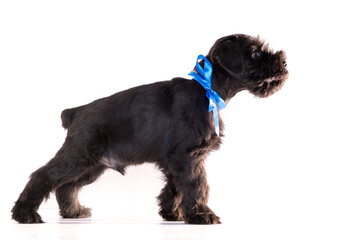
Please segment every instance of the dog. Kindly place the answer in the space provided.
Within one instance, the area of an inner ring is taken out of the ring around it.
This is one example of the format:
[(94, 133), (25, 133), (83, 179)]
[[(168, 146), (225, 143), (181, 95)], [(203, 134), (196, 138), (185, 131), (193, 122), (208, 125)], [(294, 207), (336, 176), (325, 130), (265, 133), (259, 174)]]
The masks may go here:
[(274, 52), (257, 37), (240, 34), (235, 34), (218, 39), (205, 57), (200, 57), (192, 73), (193, 79), (178, 78), (132, 88), (78, 107), (64, 110), (61, 115), (62, 125), (68, 131), (64, 144), (56, 154), (48, 163), (31, 174), (29, 181), (12, 209), (12, 218), (20, 223), (43, 223), (42, 218), (37, 212), (41, 203), (54, 190), (62, 218), (87, 218), (91, 216), (91, 209), (80, 205), (77, 192), (85, 185), (92, 183), (108, 168), (114, 169), (124, 175), (127, 166), (145, 163), (153, 163), (164, 173), (165, 185), (158, 197), (159, 213), (165, 221), (184, 221), (189, 224), (220, 224), (220, 219), (207, 205), (209, 193), (204, 162), (209, 152), (219, 149), (223, 135), (224, 125), (217, 112), (240, 91), (246, 90), (258, 97), (263, 98), (270, 96), (281, 88), (288, 77), (286, 66), (286, 56), (284, 51)]

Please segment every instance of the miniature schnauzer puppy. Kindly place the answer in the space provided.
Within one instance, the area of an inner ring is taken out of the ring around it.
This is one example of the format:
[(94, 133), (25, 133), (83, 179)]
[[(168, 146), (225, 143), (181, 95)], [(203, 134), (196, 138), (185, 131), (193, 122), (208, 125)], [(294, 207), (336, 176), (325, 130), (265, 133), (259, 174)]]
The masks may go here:
[(226, 103), (240, 91), (246, 90), (258, 97), (267, 97), (280, 89), (288, 77), (286, 66), (286, 57), (284, 51), (273, 52), (258, 38), (237, 34), (224, 37), (216, 41), (207, 56), (200, 59), (191, 76), (200, 76), (196, 81), (180, 78), (135, 87), (95, 101), (79, 107), (64, 110), (61, 115), (62, 125), (67, 131), (67, 137), (62, 147), (48, 163), (31, 174), (29, 181), (12, 209), (12, 218), (20, 223), (43, 223), (42, 218), (37, 212), (42, 201), (54, 190), (60, 210), (60, 215), (65, 218), (87, 218), (91, 216), (91, 209), (80, 205), (77, 192), (85, 185), (92, 183), (108, 168), (114, 169), (124, 175), (127, 166), (145, 163), (153, 163), (163, 172), (166, 182), (158, 198), (160, 216), (166, 221), (183, 221), (190, 224), (220, 224), (220, 219), (207, 205), (209, 194), (209, 187), (207, 183), (204, 162), (208, 154), (220, 147), (223, 128), (223, 123), (217, 114), (218, 108)]

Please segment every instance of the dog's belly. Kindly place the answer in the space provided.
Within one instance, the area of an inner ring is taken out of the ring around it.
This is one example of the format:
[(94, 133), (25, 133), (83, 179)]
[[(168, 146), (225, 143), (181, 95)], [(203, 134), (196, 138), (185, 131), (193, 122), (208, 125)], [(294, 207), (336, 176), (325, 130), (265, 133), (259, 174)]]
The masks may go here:
[(145, 163), (156, 163), (160, 162), (165, 158), (164, 153), (155, 148), (154, 144), (148, 144), (133, 143), (131, 144), (116, 144), (108, 148), (100, 159), (100, 163), (106, 166), (119, 172), (123, 175), (125, 175), (126, 169), (129, 166), (139, 165)]
[(102, 157), (100, 160), (100, 163), (119, 172), (123, 175), (125, 174), (125, 170), (126, 166), (121, 163), (122, 162), (113, 158)]

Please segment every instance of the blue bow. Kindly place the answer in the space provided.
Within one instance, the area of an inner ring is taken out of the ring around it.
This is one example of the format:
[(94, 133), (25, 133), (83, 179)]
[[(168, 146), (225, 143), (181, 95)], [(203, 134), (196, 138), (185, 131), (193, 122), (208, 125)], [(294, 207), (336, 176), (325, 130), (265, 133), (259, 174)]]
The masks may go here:
[[(215, 127), (215, 131), (218, 136), (219, 136), (219, 125), (218, 112), (226, 107), (226, 105), (224, 101), (216, 92), (211, 89), (211, 78), (213, 69), (211, 64), (203, 55), (199, 55), (197, 59), (196, 65), (196, 69), (198, 73), (193, 72), (189, 73), (190, 76), (204, 87), (206, 91), (206, 95), (209, 100), (209, 105), (208, 112), (213, 111), (213, 115)], [(204, 59), (204, 69), (200, 66), (199, 61), (200, 60)]]

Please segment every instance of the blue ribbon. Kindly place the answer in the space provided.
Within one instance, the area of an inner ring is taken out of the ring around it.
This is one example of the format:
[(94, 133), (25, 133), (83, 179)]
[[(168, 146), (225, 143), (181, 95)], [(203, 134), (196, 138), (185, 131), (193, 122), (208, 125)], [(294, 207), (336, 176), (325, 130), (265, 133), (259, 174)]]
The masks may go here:
[[(218, 112), (226, 107), (226, 105), (224, 101), (215, 91), (211, 89), (211, 78), (213, 70), (211, 63), (202, 55), (199, 55), (197, 59), (196, 65), (196, 69), (198, 73), (193, 72), (189, 73), (190, 76), (204, 87), (206, 91), (206, 95), (209, 100), (209, 105), (208, 112), (213, 111), (213, 115), (215, 127), (215, 131), (218, 136), (219, 136), (219, 123)], [(204, 60), (204, 68), (200, 67), (199, 60)]]

